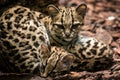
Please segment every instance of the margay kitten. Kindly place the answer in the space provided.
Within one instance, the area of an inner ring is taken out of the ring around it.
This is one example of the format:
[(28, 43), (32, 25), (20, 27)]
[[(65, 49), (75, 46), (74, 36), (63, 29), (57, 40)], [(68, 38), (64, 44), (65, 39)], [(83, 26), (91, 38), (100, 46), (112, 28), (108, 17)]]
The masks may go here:
[[(87, 45), (88, 44), (94, 48), (94, 44), (92, 43), (96, 42), (100, 45), (102, 43), (93, 39), (85, 38), (87, 41), (91, 41), (88, 43), (85, 41), (80, 42), (82, 39), (78, 37), (78, 32), (80, 31), (81, 25), (83, 25), (84, 21), (84, 17), (86, 13), (87, 8), (86, 4), (80, 4), (77, 8), (71, 7), (72, 8), (68, 8), (62, 7), (63, 8), (58, 8), (52, 5), (48, 5), (48, 11), (50, 15), (50, 17), (44, 17), (41, 13), (33, 11), (27, 8), (20, 6), (13, 7), (8, 10), (4, 12), (0, 19), (0, 47), (2, 52), (3, 60), (7, 60), (4, 62), (7, 62), (10, 67), (10, 68), (14, 69), (15, 66), (15, 72), (24, 72), (38, 74), (43, 77), (45, 77), (51, 74), (55, 75), (60, 74), (71, 69), (71, 67), (81, 67), (80, 65), (85, 63), (85, 62), (89, 64), (88, 59), (84, 58), (84, 56), (81, 57), (80, 54), (84, 51), (80, 50), (80, 49), (84, 47), (85, 46), (86, 49), (84, 53), (88, 58), (92, 56), (87, 54), (87, 51), (91, 50), (91, 47), (87, 47), (85, 45)], [(109, 53), (109, 48), (107, 48), (107, 46), (104, 47), (108, 49), (103, 50), (107, 53), (104, 54), (104, 52), (100, 55), (97, 57), (104, 59), (108, 58), (106, 57), (100, 57), (103, 56), (107, 56)], [(105, 46), (97, 45), (99, 47), (95, 49), (100, 51), (100, 49)], [(93, 54), (93, 60), (98, 54), (97, 52), (94, 56)], [(60, 47), (64, 47), (66, 50), (59, 48)], [(84, 68), (89, 66), (87, 65), (86, 65), (82, 67)], [(98, 59), (94, 59), (98, 61), (100, 60)], [(53, 47), (54, 45), (58, 47)], [(52, 43), (51, 45), (48, 43)], [(78, 61), (76, 64), (76, 60)], [(103, 45), (105, 45), (104, 42)], [(78, 56), (75, 55), (77, 54)]]

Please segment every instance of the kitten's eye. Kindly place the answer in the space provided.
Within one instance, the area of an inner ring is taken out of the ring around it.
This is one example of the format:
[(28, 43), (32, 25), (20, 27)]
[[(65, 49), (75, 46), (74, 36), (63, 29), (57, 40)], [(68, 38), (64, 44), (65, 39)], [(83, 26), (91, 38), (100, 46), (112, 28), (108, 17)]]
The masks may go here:
[(64, 26), (60, 24), (54, 24), (54, 26), (56, 26), (61, 29), (64, 29)]
[(77, 24), (73, 24), (72, 27), (74, 29), (79, 28), (77, 27), (81, 25), (79, 23)]

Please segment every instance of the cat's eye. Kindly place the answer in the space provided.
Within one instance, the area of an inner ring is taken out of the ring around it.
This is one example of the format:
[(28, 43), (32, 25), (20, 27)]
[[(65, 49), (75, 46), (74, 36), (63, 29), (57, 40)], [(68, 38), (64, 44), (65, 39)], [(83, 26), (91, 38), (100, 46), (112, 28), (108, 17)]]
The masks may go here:
[(52, 25), (56, 26), (61, 29), (64, 29), (64, 26), (60, 24), (54, 24)]
[(74, 24), (72, 25), (72, 29), (75, 29), (79, 27), (80, 25), (80, 23), (76, 23), (78, 24)]

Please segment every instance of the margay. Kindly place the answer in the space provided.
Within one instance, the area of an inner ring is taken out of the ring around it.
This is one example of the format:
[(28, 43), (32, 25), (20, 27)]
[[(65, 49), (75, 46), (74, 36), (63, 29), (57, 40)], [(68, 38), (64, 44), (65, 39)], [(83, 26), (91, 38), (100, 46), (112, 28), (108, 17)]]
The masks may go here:
[[(6, 64), (8, 65), (8, 69), (12, 72), (19, 72), (32, 73), (37, 74), (43, 77), (46, 77), (51, 74), (55, 74), (54, 75), (63, 73), (64, 72), (70, 71), (71, 68), (82, 67), (84, 71), (87, 66), (93, 62), (89, 69), (92, 69), (93, 65), (98, 61), (102, 61), (101, 63), (105, 61), (110, 58), (107, 62), (110, 62), (111, 57), (108, 56), (111, 55), (110, 50), (110, 48), (104, 43), (93, 38), (85, 37), (81, 38), (83, 37), (78, 36), (78, 32), (80, 31), (81, 25), (83, 25), (84, 21), (84, 17), (86, 13), (87, 8), (86, 4), (80, 4), (77, 8), (71, 7), (72, 8), (67, 8), (61, 7), (63, 8), (58, 8), (52, 5), (48, 5), (48, 11), (50, 15), (45, 17), (39, 12), (36, 12), (24, 7), (20, 6), (16, 6), (7, 10), (3, 14), (0, 18), (0, 39), (1, 57)], [(84, 66), (80, 66), (83, 64), (84, 65), (84, 63), (88, 63)], [(89, 59), (92, 60), (96, 60), (94, 61), (89, 61)], [(50, 44), (51, 41), (51, 46)], [(77, 63), (75, 62), (78, 61)]]

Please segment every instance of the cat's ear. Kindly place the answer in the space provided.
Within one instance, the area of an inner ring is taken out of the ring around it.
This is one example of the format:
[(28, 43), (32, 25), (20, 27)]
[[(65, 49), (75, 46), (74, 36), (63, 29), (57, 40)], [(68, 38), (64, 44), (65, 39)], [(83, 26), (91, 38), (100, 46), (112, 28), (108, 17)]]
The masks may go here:
[(49, 15), (53, 17), (57, 15), (59, 13), (59, 9), (53, 5), (49, 5), (47, 8), (48, 12)]
[(87, 11), (87, 5), (85, 3), (81, 3), (76, 9), (76, 11), (78, 14), (83, 16), (84, 17)]

